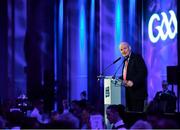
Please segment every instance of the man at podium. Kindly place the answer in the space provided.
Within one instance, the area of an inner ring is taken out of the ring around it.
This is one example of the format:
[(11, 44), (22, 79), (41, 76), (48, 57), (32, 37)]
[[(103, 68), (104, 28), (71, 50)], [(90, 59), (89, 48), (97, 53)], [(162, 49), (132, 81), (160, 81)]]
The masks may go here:
[(119, 46), (119, 47), (121, 53), (124, 58), (124, 65), (122, 71), (122, 76), (120, 77), (123, 81), (123, 83), (126, 89), (125, 88), (126, 98), (126, 107), (128, 111), (142, 112), (144, 109), (144, 103), (147, 98), (147, 68), (145, 63), (141, 55), (133, 53), (131, 50), (131, 46), (126, 42), (121, 42)]

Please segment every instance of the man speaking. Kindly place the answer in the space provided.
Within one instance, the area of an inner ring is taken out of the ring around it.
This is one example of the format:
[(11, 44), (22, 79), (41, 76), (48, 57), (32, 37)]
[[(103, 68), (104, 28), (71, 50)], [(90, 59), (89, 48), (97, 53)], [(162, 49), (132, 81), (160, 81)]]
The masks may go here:
[(145, 63), (141, 55), (133, 53), (131, 50), (131, 46), (126, 42), (121, 42), (119, 46), (120, 51), (122, 55), (124, 58), (124, 65), (122, 71), (122, 76), (120, 77), (123, 81), (123, 83), (126, 89), (126, 106), (128, 111), (142, 112), (144, 109), (144, 102), (147, 98), (147, 68)]

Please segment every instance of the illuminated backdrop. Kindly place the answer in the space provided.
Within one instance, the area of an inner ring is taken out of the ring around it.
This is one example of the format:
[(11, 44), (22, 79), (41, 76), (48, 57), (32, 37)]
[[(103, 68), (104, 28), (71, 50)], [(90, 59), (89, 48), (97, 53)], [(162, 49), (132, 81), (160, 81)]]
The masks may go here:
[(155, 1), (147, 0), (149, 1), (144, 1), (144, 22), (143, 29), (144, 27), (143, 34), (143, 55), (147, 65), (148, 69), (148, 86), (149, 100), (153, 100), (152, 99), (157, 91), (162, 90), (161, 84), (162, 80), (167, 80), (166, 67), (169, 66), (176, 66), (177, 64), (177, 20), (176, 15), (177, 9), (176, 5), (176, 0), (153, 0)]

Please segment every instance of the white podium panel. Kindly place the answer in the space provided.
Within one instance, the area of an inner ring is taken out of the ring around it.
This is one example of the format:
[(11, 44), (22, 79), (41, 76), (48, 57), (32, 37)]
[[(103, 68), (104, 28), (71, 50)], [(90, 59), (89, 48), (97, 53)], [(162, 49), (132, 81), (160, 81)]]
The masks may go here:
[(121, 83), (122, 85), (121, 80), (112, 79), (111, 77), (106, 77), (104, 80), (104, 104), (121, 104), (125, 105), (125, 90), (123, 89), (126, 89), (121, 86)]

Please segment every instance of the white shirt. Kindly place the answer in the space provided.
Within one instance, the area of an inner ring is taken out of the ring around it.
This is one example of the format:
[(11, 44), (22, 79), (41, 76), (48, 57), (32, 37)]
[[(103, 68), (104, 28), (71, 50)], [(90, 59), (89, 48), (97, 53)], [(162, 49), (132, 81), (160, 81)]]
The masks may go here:
[[(122, 125), (126, 124), (122, 121), (124, 120), (120, 120), (113, 125), (116, 127), (117, 127), (121, 125)], [(120, 128), (117, 129), (119, 130), (126, 130), (126, 128), (124, 127)]]

